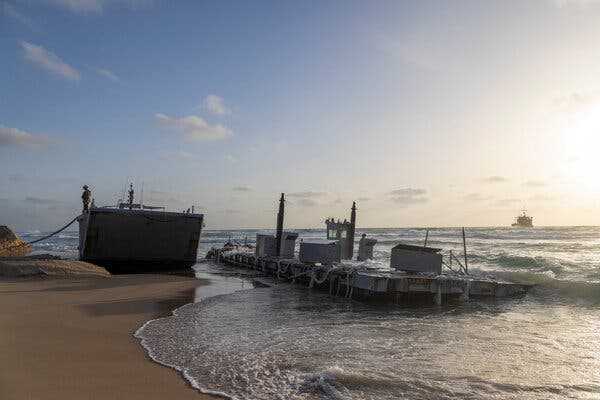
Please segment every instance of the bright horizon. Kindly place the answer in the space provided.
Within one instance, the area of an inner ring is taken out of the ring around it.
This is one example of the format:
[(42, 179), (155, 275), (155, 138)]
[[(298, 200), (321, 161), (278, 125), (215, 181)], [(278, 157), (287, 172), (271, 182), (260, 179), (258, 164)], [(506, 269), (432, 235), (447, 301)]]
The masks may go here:
[(358, 228), (509, 226), (524, 207), (537, 226), (600, 226), (600, 156), (600, 47), (600, 0), (562, 0), (483, 2), (390, 2), (330, 1), (314, 5), (278, 2), (170, 2), (159, 0), (10, 0), (0, 1), (0, 170), (0, 222), (18, 231), (52, 230), (63, 225), (81, 210), (81, 185), (89, 184), (97, 205), (114, 205), (129, 181), (148, 204), (159, 204), (180, 212), (193, 205), (206, 216), (206, 229), (273, 229), (279, 193), (287, 193), (286, 226), (290, 228), (322, 228), (325, 217), (348, 218), (352, 200), (358, 203)]

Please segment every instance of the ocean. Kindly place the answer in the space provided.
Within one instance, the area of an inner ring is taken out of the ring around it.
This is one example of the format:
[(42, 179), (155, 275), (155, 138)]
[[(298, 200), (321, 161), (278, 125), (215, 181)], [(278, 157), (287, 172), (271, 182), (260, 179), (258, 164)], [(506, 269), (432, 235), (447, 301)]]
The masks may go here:
[[(466, 303), (440, 306), (392, 306), (372, 305), (330, 296), (285, 283), (273, 282), (272, 287), (254, 287), (252, 279), (256, 272), (232, 269), (201, 260), (211, 246), (219, 246), (228, 240), (252, 243), (257, 231), (250, 230), (212, 231), (203, 232), (195, 275), (212, 283), (208, 288), (198, 290), (194, 302), (174, 310), (173, 315), (146, 322), (135, 334), (155, 361), (179, 370), (184, 378), (200, 391), (239, 399), (600, 399), (600, 227), (557, 227), (526, 229), (496, 228), (469, 228), (466, 233), (470, 274), (519, 282), (536, 283), (535, 287), (523, 298), (486, 301), (472, 300)], [(424, 244), (425, 229), (358, 229), (357, 238), (363, 233), (378, 240), (373, 261), (368, 265), (387, 270), (391, 247), (397, 243)], [(76, 257), (77, 233), (67, 232), (34, 245), (35, 252)], [(462, 257), (461, 230), (454, 228), (430, 229), (428, 245), (453, 251)], [(324, 238), (324, 230), (299, 230), (300, 238)], [(25, 232), (20, 235), (27, 241), (43, 236), (41, 232)]]

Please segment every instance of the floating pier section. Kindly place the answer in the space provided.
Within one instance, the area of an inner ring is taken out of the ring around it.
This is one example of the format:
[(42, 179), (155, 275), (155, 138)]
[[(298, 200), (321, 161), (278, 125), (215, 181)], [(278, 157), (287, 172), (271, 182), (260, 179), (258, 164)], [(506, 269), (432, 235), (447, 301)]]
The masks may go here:
[(295, 259), (280, 259), (273, 257), (257, 257), (249, 252), (225, 248), (223, 249), (212, 249), (207, 255), (207, 259), (234, 267), (256, 270), (276, 279), (326, 291), (333, 295), (363, 301), (376, 301), (394, 304), (404, 304), (418, 301), (440, 304), (450, 301), (465, 301), (471, 298), (498, 298), (524, 296), (531, 285), (519, 284), (478, 279), (469, 276), (437, 275), (432, 276), (412, 274), (398, 271), (383, 271), (364, 268), (343, 264), (324, 266), (305, 264)]

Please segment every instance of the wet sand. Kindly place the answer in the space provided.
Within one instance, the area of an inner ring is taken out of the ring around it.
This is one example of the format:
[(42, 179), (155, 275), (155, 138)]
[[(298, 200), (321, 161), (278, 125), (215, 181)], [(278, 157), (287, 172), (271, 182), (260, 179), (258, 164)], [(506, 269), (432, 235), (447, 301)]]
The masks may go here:
[(168, 315), (175, 308), (193, 301), (195, 291), (201, 291), (206, 282), (188, 277), (157, 275), (125, 275), (106, 278), (0, 280), (0, 398), (4, 400), (46, 399), (132, 399), (214, 399), (195, 390), (174, 370), (158, 365), (151, 360), (133, 334), (146, 320)]

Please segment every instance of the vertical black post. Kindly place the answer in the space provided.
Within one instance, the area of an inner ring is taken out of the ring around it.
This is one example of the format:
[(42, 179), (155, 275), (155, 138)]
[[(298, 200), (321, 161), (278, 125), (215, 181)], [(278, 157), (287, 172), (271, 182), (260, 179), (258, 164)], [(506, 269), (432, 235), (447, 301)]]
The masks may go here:
[(355, 236), (356, 218), (356, 204), (354, 201), (351, 209), (350, 228), (350, 229), (347, 240), (348, 240), (348, 255), (347, 255), (350, 260), (353, 258), (354, 240)]
[(133, 208), (134, 194), (133, 184), (131, 182), (130, 184), (130, 189), (128, 192), (128, 201), (130, 211)]
[(468, 270), (467, 253), (466, 242), (465, 233), (465, 229), (463, 226), (462, 231), (463, 245), (464, 253), (465, 271), (466, 274), (468, 274)]
[(284, 193), (281, 193), (281, 196), (279, 204), (279, 209), (277, 217), (276, 245), (276, 257), (280, 257), (281, 253), (282, 239), (283, 233), (284, 211), (284, 204), (285, 200), (284, 197)]
[(427, 247), (428, 237), (429, 232), (429, 228), (426, 229), (426, 234), (424, 244), (423, 248), (424, 246), (424, 248)]

